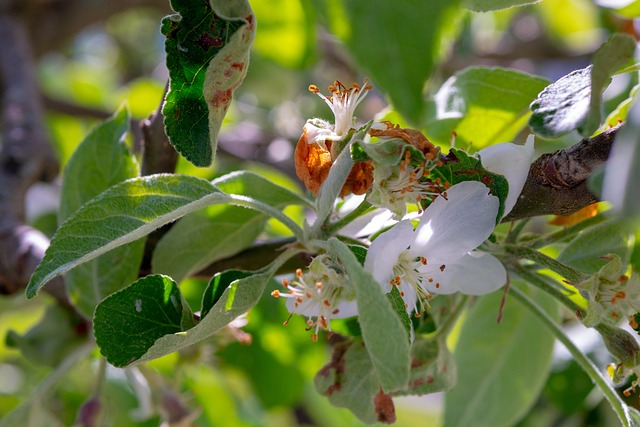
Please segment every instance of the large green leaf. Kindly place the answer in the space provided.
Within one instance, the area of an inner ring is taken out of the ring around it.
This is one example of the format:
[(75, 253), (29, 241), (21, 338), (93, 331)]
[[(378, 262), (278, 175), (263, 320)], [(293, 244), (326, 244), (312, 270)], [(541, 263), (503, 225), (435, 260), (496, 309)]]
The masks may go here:
[(457, 73), (446, 81), (428, 104), (428, 119), (425, 125), (427, 135), (431, 140), (447, 145), (455, 130), (456, 142), (462, 146), (471, 142), (474, 148), (480, 148), (497, 143), (511, 141), (525, 127), (530, 114), (529, 105), (543, 88), (549, 83), (546, 79), (515, 70), (500, 68), (488, 68), (472, 67)]
[(255, 19), (246, 0), (215, 0), (207, 1), (171, 0), (171, 7), (179, 13), (163, 18), (161, 31), (166, 38), (165, 47), (170, 79), (170, 88), (163, 108), (164, 122), (169, 140), (179, 153), (196, 166), (209, 166), (215, 157), (218, 134), (225, 114), (229, 107), (233, 92), (241, 83), (248, 69), (249, 50), (255, 31)]
[(391, 423), (395, 422), (395, 409), (391, 396), (383, 392), (370, 354), (360, 340), (355, 340), (348, 342), (343, 342), (334, 347), (331, 362), (322, 368), (315, 377), (315, 385), (318, 392), (326, 396), (334, 406), (348, 408), (362, 421), (369, 424), (380, 422)]
[[(501, 324), (496, 321), (501, 305), (502, 293), (498, 292), (480, 298), (464, 322), (455, 352), (459, 383), (445, 395), (445, 426), (504, 427), (513, 426), (535, 402), (546, 381), (550, 366), (554, 338), (543, 325), (516, 300), (508, 298), (503, 310)], [(558, 306), (555, 300), (539, 292), (528, 292), (553, 318), (558, 318)]]
[(85, 204), (61, 226), (53, 237), (42, 261), (33, 274), (26, 290), (27, 296), (32, 298), (44, 284), (57, 275), (126, 243), (139, 239), (157, 228), (190, 212), (211, 204), (228, 202), (229, 196), (223, 193), (209, 182), (198, 178), (187, 176), (161, 174), (127, 180), (110, 188)]
[[(332, 30), (343, 38), (356, 61), (372, 79), (375, 85), (389, 96), (392, 103), (398, 111), (415, 123), (420, 123), (424, 112), (423, 87), (452, 41), (464, 12), (460, 6), (462, 0), (435, 0), (425, 1), (417, 0), (394, 2), (384, 0), (360, 1), (342, 0), (328, 4), (332, 14), (342, 16), (329, 16)], [(342, 26), (342, 19), (347, 21)]]
[(540, 2), (542, 0), (466, 0), (465, 7), (470, 10), (476, 12), (485, 12), (501, 10), (513, 7), (522, 6), (528, 5)]
[[(64, 170), (64, 178), (61, 195), (59, 221), (64, 221), (82, 205), (113, 185), (138, 175), (138, 166), (134, 157), (130, 152), (124, 139), (128, 130), (130, 117), (126, 107), (121, 107), (113, 116), (92, 130), (71, 157)], [(65, 278), (66, 287), (71, 299), (82, 314), (89, 318), (93, 315), (96, 304), (106, 296), (133, 282), (138, 276), (138, 271), (144, 248), (144, 238), (127, 245), (122, 246), (68, 272)]]
[(96, 308), (94, 320), (94, 334), (102, 355), (113, 365), (119, 367), (125, 366), (140, 358), (155, 341), (164, 335), (177, 333), (193, 326), (193, 314), (184, 300), (176, 283), (167, 276), (152, 275), (140, 279), (129, 286), (105, 298)]
[(610, 220), (589, 228), (582, 232), (570, 242), (558, 256), (558, 261), (589, 274), (597, 273), (608, 261), (600, 257), (610, 254), (617, 254), (623, 260), (623, 264), (626, 264), (631, 253), (630, 239), (635, 230), (630, 222), (618, 220)]
[(369, 273), (365, 272), (355, 256), (345, 244), (332, 237), (329, 241), (330, 252), (343, 264), (350, 282), (354, 287), (358, 304), (358, 317), (363, 339), (382, 388), (387, 393), (404, 387), (409, 377), (410, 354), (410, 348), (405, 327), (383, 292), (380, 286)]
[[(152, 260), (152, 272), (168, 275), (179, 282), (190, 274), (198, 271), (215, 261), (231, 256), (250, 246), (263, 230), (268, 218), (265, 214), (237, 206), (217, 205), (187, 215), (167, 232), (157, 244)], [(279, 209), (291, 204), (309, 205), (308, 201), (300, 195), (275, 184), (268, 180), (252, 172), (242, 171), (226, 175), (211, 182), (225, 193), (249, 196)]]

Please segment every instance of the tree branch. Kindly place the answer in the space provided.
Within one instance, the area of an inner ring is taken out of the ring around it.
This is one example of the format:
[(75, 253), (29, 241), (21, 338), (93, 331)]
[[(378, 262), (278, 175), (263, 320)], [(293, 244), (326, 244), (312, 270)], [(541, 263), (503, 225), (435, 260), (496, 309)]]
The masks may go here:
[(598, 196), (592, 193), (587, 186), (587, 180), (593, 171), (604, 165), (608, 157), (617, 132), (621, 128), (620, 124), (592, 138), (586, 138), (569, 148), (551, 153), (544, 154), (531, 165), (528, 177), (517, 203), (504, 221), (508, 221), (547, 214), (566, 215), (573, 213), (599, 200)]
[[(48, 244), (48, 238), (39, 231), (25, 225), (25, 195), (30, 186), (40, 180), (51, 181), (58, 175), (58, 165), (45, 128), (43, 113), (27, 31), (23, 23), (12, 15), (0, 13), (0, 73), (2, 116), (2, 147), (0, 153), (0, 293), (11, 294), (24, 288), (35, 268), (39, 263)], [(69, 305), (61, 279), (49, 284), (45, 289), (64, 305)]]

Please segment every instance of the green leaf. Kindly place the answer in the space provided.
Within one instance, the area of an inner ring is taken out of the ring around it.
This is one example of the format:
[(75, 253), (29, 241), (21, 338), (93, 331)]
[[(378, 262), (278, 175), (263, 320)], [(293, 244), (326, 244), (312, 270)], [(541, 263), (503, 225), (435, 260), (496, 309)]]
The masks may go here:
[(600, 126), (602, 111), (602, 93), (610, 83), (612, 75), (632, 59), (635, 48), (635, 42), (630, 36), (622, 34), (615, 34), (595, 52), (593, 59), (593, 65), (573, 72), (563, 77), (543, 90), (530, 107), (533, 113), (529, 123), (534, 132), (546, 138), (555, 138), (576, 129), (585, 137), (589, 136)]
[(359, 320), (363, 338), (374, 368), (379, 378), (382, 389), (386, 392), (394, 391), (404, 386), (407, 381), (409, 373), (409, 342), (406, 338), (406, 330), (401, 320), (392, 307), (379, 285), (369, 273), (365, 272), (356, 257), (346, 245), (332, 237), (329, 241), (329, 251), (343, 264), (348, 277), (354, 287), (358, 304)]
[(171, 7), (179, 13), (163, 18), (161, 30), (166, 39), (165, 44), (170, 80), (170, 86), (163, 109), (164, 122), (169, 140), (179, 153), (196, 166), (210, 166), (215, 156), (218, 134), (225, 114), (229, 107), (233, 92), (241, 83), (247, 73), (250, 46), (255, 32), (255, 20), (246, 0), (213, 0), (196, 2), (185, 0), (171, 0)]
[(635, 50), (636, 44), (634, 39), (630, 35), (619, 33), (614, 33), (595, 53), (592, 60), (593, 66), (591, 74), (591, 94), (589, 111), (584, 123), (579, 126), (578, 130), (582, 136), (587, 137), (592, 135), (598, 128), (602, 121), (602, 94), (611, 82), (611, 77), (614, 73), (627, 64), (632, 60)]
[[(262, 213), (241, 207), (225, 205), (216, 205), (187, 215), (171, 228), (158, 242), (152, 258), (152, 272), (166, 274), (179, 281), (204, 268), (211, 263), (234, 255), (251, 245), (263, 230), (269, 217)], [(307, 206), (311, 204), (302, 196), (275, 184), (255, 173), (244, 171), (238, 171), (224, 176), (212, 181), (213, 185), (228, 194), (246, 195), (278, 209), (293, 204)]]
[(522, 6), (533, 4), (540, 2), (542, 0), (466, 0), (465, 5), (466, 8), (474, 12), (485, 12), (501, 10), (513, 7)]
[(452, 148), (447, 156), (443, 158), (443, 164), (435, 167), (430, 174), (430, 179), (440, 178), (444, 181), (453, 185), (465, 181), (477, 181), (481, 182), (487, 186), (492, 194), (499, 198), (500, 205), (496, 220), (496, 224), (500, 222), (502, 218), (504, 210), (504, 205), (509, 191), (507, 179), (504, 176), (487, 171), (482, 165), (480, 159), (469, 155), (464, 151), (458, 149)]
[[(155, 359), (210, 338), (220, 329), (239, 316), (245, 313), (259, 301), (268, 282), (281, 265), (294, 253), (290, 251), (285, 253), (267, 268), (260, 272), (247, 277), (236, 280), (230, 283), (215, 303), (197, 325), (187, 331), (176, 334), (167, 334), (160, 338), (137, 360), (132, 363), (136, 364)], [(202, 301), (209, 304), (210, 300)]]
[(356, 61), (372, 79), (377, 88), (389, 95), (391, 102), (398, 111), (415, 123), (420, 123), (424, 112), (423, 89), (426, 82), (429, 78), (459, 29), (458, 24), (464, 13), (460, 6), (462, 0), (443, 0), (395, 2), (380, 0), (363, 2), (343, 0), (331, 3), (332, 12), (346, 18), (347, 25), (338, 26), (333, 24), (340, 20), (329, 19), (332, 30), (343, 38)]
[(97, 344), (102, 354), (108, 362), (117, 367), (123, 367), (138, 359), (162, 336), (183, 331), (183, 323), (186, 316), (193, 318), (193, 314), (183, 298), (177, 285), (171, 278), (161, 275), (151, 275), (140, 279), (129, 286), (105, 298), (96, 308), (94, 319), (94, 332)]
[(386, 294), (387, 298), (391, 304), (393, 311), (397, 314), (401, 321), (405, 329), (408, 341), (411, 343), (411, 336), (412, 324), (411, 319), (407, 313), (405, 303), (399, 291), (398, 287), (392, 287), (391, 291)]
[[(92, 130), (71, 157), (65, 168), (61, 197), (59, 221), (64, 221), (82, 205), (113, 185), (130, 178), (136, 177), (139, 173), (135, 158), (130, 152), (124, 140), (129, 127), (130, 116), (126, 107), (121, 107), (113, 116)], [(133, 282), (138, 276), (138, 271), (144, 248), (144, 238), (128, 245), (124, 245), (68, 272), (65, 278), (65, 284), (70, 297), (77, 309), (87, 318), (91, 318), (96, 305), (106, 296)]]
[(65, 221), (54, 235), (42, 261), (35, 270), (27, 287), (26, 293), (29, 298), (33, 297), (44, 284), (57, 275), (126, 243), (132, 242), (165, 224), (177, 219), (187, 213), (211, 204), (228, 202), (228, 195), (223, 194), (208, 181), (193, 177), (187, 176), (161, 174), (127, 180), (110, 188), (82, 206), (75, 214)]
[[(502, 293), (498, 292), (480, 298), (464, 322), (455, 351), (455, 359), (458, 371), (459, 385), (446, 393), (444, 426), (504, 427), (513, 426), (534, 404), (545, 383), (550, 368), (554, 338), (538, 319), (515, 300), (508, 298), (503, 310), (501, 323), (496, 322), (501, 303)], [(539, 292), (529, 293), (554, 318), (558, 318), (558, 306), (555, 300)]]
[(511, 69), (471, 67), (457, 73), (446, 81), (428, 104), (428, 119), (425, 125), (428, 138), (433, 141), (448, 145), (454, 131), (456, 135), (456, 143), (463, 145), (470, 143), (477, 149), (497, 143), (511, 141), (526, 125), (529, 114), (529, 105), (543, 88), (549, 83), (546, 79)]
[(394, 392), (394, 395), (423, 395), (436, 392), (449, 390), (456, 384), (457, 374), (456, 365), (452, 355), (449, 351), (444, 339), (438, 340), (426, 340), (417, 336), (412, 346), (410, 378), (405, 389)]
[(223, 272), (216, 273), (209, 282), (203, 294), (202, 301), (201, 318), (204, 318), (223, 295), (225, 291), (234, 281), (248, 277), (256, 273), (253, 272), (238, 270), (227, 270)]
[(574, 268), (586, 273), (591, 274), (598, 272), (607, 262), (607, 260), (599, 258), (608, 254), (617, 254), (623, 260), (623, 264), (626, 264), (631, 253), (630, 240), (634, 230), (633, 225), (626, 221), (622, 221), (618, 220), (610, 220), (587, 229), (582, 232), (571, 241), (558, 256), (557, 260)]
[(341, 343), (334, 347), (331, 362), (322, 368), (315, 377), (315, 386), (319, 393), (325, 395), (334, 406), (347, 408), (352, 412), (362, 421), (369, 424), (377, 422), (393, 423), (395, 419), (395, 410), (391, 397), (383, 392), (370, 355), (361, 341), (355, 339), (354, 341)]
[(298, 68), (307, 65), (314, 55), (316, 43), (316, 24), (309, 10), (310, 6), (305, 2), (294, 0), (274, 0), (267, 2), (252, 2), (252, 7), (259, 23), (252, 49), (262, 57), (267, 58), (289, 68)]
[(591, 92), (591, 73), (592, 65), (586, 68), (574, 71), (546, 87), (533, 102), (530, 107), (532, 114), (528, 124), (535, 133), (545, 138), (557, 138), (577, 128), (584, 120), (589, 110), (589, 104)]

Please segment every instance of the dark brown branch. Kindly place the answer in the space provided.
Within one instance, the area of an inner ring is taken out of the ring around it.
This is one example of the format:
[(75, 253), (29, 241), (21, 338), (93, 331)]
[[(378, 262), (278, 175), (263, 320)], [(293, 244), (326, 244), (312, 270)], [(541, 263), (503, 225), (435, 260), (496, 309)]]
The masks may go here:
[[(156, 111), (147, 119), (143, 120), (140, 124), (140, 128), (143, 136), (142, 143), (142, 168), (141, 173), (143, 176), (160, 173), (174, 173), (178, 159), (178, 153), (171, 145), (165, 132), (163, 121), (162, 108), (164, 101), (164, 95)], [(168, 88), (168, 85), (165, 89), (165, 95)]]
[(518, 201), (511, 212), (504, 220), (508, 221), (547, 214), (566, 215), (573, 213), (593, 203), (599, 201), (598, 196), (592, 193), (587, 186), (587, 180), (591, 173), (604, 164), (607, 159), (616, 134), (622, 125), (618, 125), (590, 139), (584, 139), (570, 148), (542, 155), (531, 166), (527, 180)]
[[(45, 128), (43, 113), (27, 31), (22, 22), (11, 15), (0, 14), (0, 73), (2, 112), (2, 147), (0, 153), (0, 292), (7, 294), (13, 293), (24, 288), (48, 245), (48, 239), (40, 232), (24, 224), (25, 218), (25, 195), (30, 186), (39, 180), (52, 181), (58, 174), (58, 165)], [(62, 283), (59, 279), (44, 288), (63, 304), (69, 305)]]

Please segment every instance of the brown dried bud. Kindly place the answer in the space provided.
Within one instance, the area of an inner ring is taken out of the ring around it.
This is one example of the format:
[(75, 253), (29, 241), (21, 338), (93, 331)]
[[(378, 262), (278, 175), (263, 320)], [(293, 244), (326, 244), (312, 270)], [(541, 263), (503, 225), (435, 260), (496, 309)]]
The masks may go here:
[[(331, 146), (331, 141), (325, 141), (327, 150), (316, 143), (308, 143), (307, 134), (305, 129), (297, 144), (294, 157), (296, 173), (298, 177), (313, 194), (316, 195), (321, 185), (327, 177), (330, 169), (333, 163), (330, 152)], [(358, 195), (365, 194), (373, 182), (373, 167), (370, 161), (365, 162), (357, 162), (353, 167), (341, 191), (340, 196), (343, 197), (352, 193)]]

